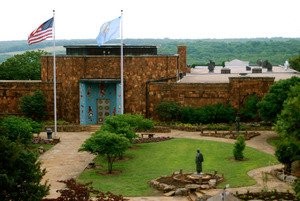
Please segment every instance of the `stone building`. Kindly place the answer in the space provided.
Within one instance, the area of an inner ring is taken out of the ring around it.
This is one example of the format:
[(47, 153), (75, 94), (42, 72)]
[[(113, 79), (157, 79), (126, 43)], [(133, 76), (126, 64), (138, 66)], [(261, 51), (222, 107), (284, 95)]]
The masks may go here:
[[(247, 71), (241, 75), (233, 70), (230, 74), (221, 74), (217, 68), (214, 73), (203, 73), (201, 69), (187, 69), (186, 58), (187, 50), (185, 46), (178, 46), (176, 53), (168, 55), (158, 55), (156, 46), (132, 46), (124, 45), (124, 113), (142, 114), (148, 117), (155, 117), (155, 107), (162, 101), (175, 101), (184, 106), (192, 106), (197, 107), (210, 104), (221, 103), (229, 103), (238, 109), (249, 95), (255, 94), (262, 98), (280, 74), (263, 73), (250, 76), (251, 72)], [(101, 123), (109, 115), (120, 114), (121, 93), (120, 82), (120, 45), (102, 46), (102, 47), (88, 45), (86, 46), (66, 46), (66, 55), (56, 55), (57, 105), (58, 118), (70, 122), (84, 125)], [(43, 56), (41, 60), (42, 65), (40, 81), (0, 81), (0, 115), (12, 114), (16, 115), (20, 114), (19, 101), (23, 95), (32, 93), (38, 89), (44, 91), (46, 98), (48, 115), (51, 120), (53, 113), (53, 56)], [(294, 75), (285, 73), (282, 79), (286, 79)]]
[[(107, 115), (120, 114), (120, 45), (114, 45), (110, 46), (66, 46), (66, 55), (56, 55), (56, 62), (57, 100), (57, 113), (59, 119), (63, 119), (70, 122), (84, 124), (94, 124), (101, 123)], [(132, 46), (124, 45), (124, 111), (127, 113), (133, 113), (146, 114), (146, 84), (151, 81), (175, 81), (179, 79), (179, 75), (186, 72), (186, 46), (178, 46), (178, 50), (176, 54), (168, 55), (157, 55), (157, 46)], [(41, 74), (41, 81), (0, 81), (0, 92), (1, 114), (21, 114), (18, 105), (19, 99), (24, 95), (40, 89), (45, 92), (48, 104), (48, 115), (53, 115), (53, 56), (44, 56), (41, 60), (42, 65)]]

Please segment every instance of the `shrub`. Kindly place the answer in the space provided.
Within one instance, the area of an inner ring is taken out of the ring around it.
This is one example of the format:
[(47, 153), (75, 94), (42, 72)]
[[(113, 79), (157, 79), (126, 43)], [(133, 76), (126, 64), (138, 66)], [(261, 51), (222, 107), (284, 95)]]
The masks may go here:
[(240, 135), (239, 135), (236, 140), (233, 151), (233, 153), (235, 160), (243, 160), (244, 158), (243, 152), (245, 148), (245, 140), (244, 136)]
[(152, 129), (154, 126), (154, 124), (152, 120), (144, 118), (142, 115), (135, 114), (137, 115), (129, 114), (124, 114), (122, 115), (110, 116), (106, 118), (104, 124), (108, 124), (112, 125), (120, 123), (120, 122), (124, 122), (128, 124), (134, 131), (144, 131)]
[(14, 116), (7, 116), (0, 121), (0, 133), (1, 135), (6, 137), (10, 140), (15, 142), (19, 141), (24, 144), (29, 144), (31, 141), (33, 136), (32, 132), (34, 131), (32, 124), (35, 126), (35, 125), (32, 121), (25, 118), (18, 117)]
[(258, 96), (256, 94), (252, 94), (254, 95), (251, 95), (246, 98), (244, 103), (241, 109), (240, 108), (240, 113), (242, 121), (248, 121), (257, 120), (258, 116), (258, 108), (257, 103), (258, 105), (259, 100)]
[(155, 110), (160, 120), (165, 121), (175, 121), (179, 119), (181, 111), (181, 107), (178, 103), (174, 102), (161, 102), (156, 106)]
[[(61, 194), (58, 198), (48, 199), (46, 198), (41, 201), (68, 201), (73, 200), (73, 201), (77, 200), (84, 201), (101, 201), (105, 200), (110, 201), (123, 201), (127, 200), (121, 195), (114, 195), (114, 194), (110, 192), (104, 193), (100, 191), (96, 190), (92, 187), (90, 185), (91, 183), (82, 184), (75, 182), (77, 181), (73, 178), (65, 181), (58, 181), (66, 184), (66, 188), (57, 191)], [(92, 194), (93, 198), (90, 198)]]
[(300, 146), (299, 142), (290, 141), (289, 139), (286, 139), (277, 144), (275, 154), (276, 158), (277, 156), (278, 161), (285, 165), (285, 171), (289, 173), (291, 172), (291, 168), (292, 162), (294, 162), (296, 160), (300, 160)]
[(298, 200), (300, 200), (300, 179), (297, 179), (297, 180), (294, 185), (294, 190), (296, 195), (295, 195)]
[(33, 95), (26, 95), (21, 98), (20, 103), (20, 107), (23, 114), (27, 117), (31, 118), (35, 120), (43, 120), (46, 115), (46, 100), (42, 91), (38, 90), (39, 91), (35, 91)]
[(215, 105), (210, 105), (204, 106), (200, 108), (184, 107), (182, 108), (181, 121), (185, 123), (193, 123), (191, 124), (200, 123), (206, 124), (211, 123), (222, 123), (231, 122), (233, 121), (235, 117), (235, 112), (231, 105), (217, 104), (213, 104)]
[(42, 177), (45, 175), (46, 171), (41, 169), (41, 165), (38, 161), (37, 155), (31, 152), (30, 152), (21, 145), (17, 143), (9, 141), (9, 140), (1, 136), (0, 139), (0, 198), (1, 201), (23, 201), (21, 200), (40, 201), (48, 193), (49, 189), (49, 185), (45, 184), (41, 184)]

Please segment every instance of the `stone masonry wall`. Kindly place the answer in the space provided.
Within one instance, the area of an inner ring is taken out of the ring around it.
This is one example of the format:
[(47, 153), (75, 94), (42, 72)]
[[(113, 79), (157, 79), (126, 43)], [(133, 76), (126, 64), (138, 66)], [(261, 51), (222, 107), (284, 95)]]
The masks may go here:
[(233, 107), (238, 108), (240, 108), (243, 104), (246, 98), (250, 95), (255, 94), (259, 97), (262, 98), (268, 91), (270, 87), (274, 82), (275, 77), (230, 77), (229, 80), (229, 87), (230, 91), (228, 92), (230, 97), (229, 101)]
[(243, 103), (247, 96), (254, 94), (258, 95), (259, 97), (263, 97), (267, 93), (269, 88), (274, 82), (274, 78), (266, 77), (233, 77), (229, 79), (229, 83), (159, 83), (157, 82), (149, 83), (149, 91), (148, 98), (149, 96), (147, 111), (148, 116), (152, 117), (156, 117), (155, 108), (160, 102), (165, 101), (173, 101), (178, 103), (183, 106), (201, 107), (201, 106), (220, 103), (229, 103), (234, 107), (238, 109)]
[[(70, 122), (79, 123), (79, 83), (80, 79), (120, 79), (120, 56), (59, 56), (56, 58), (57, 76), (57, 82), (61, 84), (58, 89), (61, 93), (61, 102), (59, 103), (61, 106), (60, 110), (63, 110), (58, 117)], [(178, 64), (177, 63), (177, 56), (173, 55), (155, 55), (151, 56), (125, 56), (124, 59), (124, 113), (136, 113), (145, 114), (146, 110), (145, 102), (146, 86), (146, 82), (149, 80), (155, 80), (163, 78), (168, 78), (176, 76)], [(51, 56), (46, 56), (42, 58), (42, 82), (53, 82), (53, 61)]]
[(9, 114), (12, 115), (21, 115), (21, 112), (19, 106), (21, 96), (33, 94), (36, 90), (42, 90), (44, 93), (46, 98), (47, 104), (47, 112), (49, 116), (53, 116), (53, 84), (51, 83), (43, 83), (40, 81), (8, 81), (4, 80), (0, 81), (0, 114), (1, 116)]

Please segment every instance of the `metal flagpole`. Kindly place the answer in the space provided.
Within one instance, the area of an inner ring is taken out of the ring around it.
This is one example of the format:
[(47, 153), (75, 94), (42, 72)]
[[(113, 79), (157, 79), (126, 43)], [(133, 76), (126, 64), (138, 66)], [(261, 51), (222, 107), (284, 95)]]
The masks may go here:
[(56, 83), (56, 57), (55, 46), (56, 48), (55, 41), (55, 10), (53, 10), (53, 83), (54, 99), (54, 135), (56, 138), (57, 134), (57, 106), (56, 99), (57, 101)]
[(120, 19), (121, 27), (121, 65), (120, 63), (121, 67), (121, 114), (124, 114), (124, 87), (123, 72), (123, 63), (124, 65), (123, 58), (123, 10), (121, 10), (121, 21)]

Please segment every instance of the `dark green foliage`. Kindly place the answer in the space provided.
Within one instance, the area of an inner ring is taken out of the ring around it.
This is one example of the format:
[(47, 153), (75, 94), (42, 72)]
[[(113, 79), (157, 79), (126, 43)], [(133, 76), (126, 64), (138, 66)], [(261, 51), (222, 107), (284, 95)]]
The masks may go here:
[(41, 56), (46, 54), (46, 52), (44, 51), (38, 50), (40, 51), (28, 51), (22, 54), (18, 54), (8, 59), (4, 62), (0, 64), (0, 79), (5, 80), (40, 80), (41, 78), (41, 65), (40, 60)]
[(263, 120), (267, 122), (274, 122), (277, 120), (277, 116), (281, 111), (283, 107), (284, 102), (287, 98), (290, 88), (298, 83), (300, 83), (300, 78), (298, 77), (294, 77), (285, 80), (281, 80), (277, 82), (270, 87), (269, 91), (258, 104), (258, 106), (259, 114), (262, 119)]
[(155, 110), (158, 115), (160, 120), (165, 121), (176, 121), (179, 119), (180, 119), (181, 110), (181, 106), (177, 103), (175, 102), (168, 101), (164, 102), (160, 102), (156, 107)]
[(39, 201), (47, 194), (49, 190), (49, 186), (46, 184), (40, 184), (42, 178), (45, 174), (45, 170), (41, 170), (41, 165), (38, 161), (36, 155), (28, 151), (21, 145), (17, 143), (9, 141), (9, 140), (1, 136), (0, 139), (0, 198), (1, 201), (22, 201), (26, 200), (35, 201)]
[(129, 140), (126, 138), (117, 134), (106, 131), (100, 130), (95, 133), (89, 138), (85, 141), (80, 150), (81, 151), (87, 151), (91, 153), (101, 155), (106, 157), (107, 158), (108, 166), (108, 173), (112, 173), (112, 166), (114, 161), (119, 158), (119, 156), (123, 155), (125, 151), (129, 148), (130, 144)]
[[(198, 39), (200, 40), (190, 39), (125, 39), (123, 43), (135, 45), (157, 45), (159, 54), (174, 54), (177, 50), (177, 45), (185, 44), (187, 47), (187, 63), (190, 64), (205, 65), (207, 61), (212, 60), (216, 62), (216, 65), (221, 65), (222, 61), (227, 61), (238, 58), (242, 60), (250, 61), (251, 64), (255, 64), (258, 59), (268, 60), (275, 65), (282, 64), (291, 57), (299, 54), (300, 50), (300, 39), (282, 38), (256, 38), (252, 39)], [(0, 64), (11, 52), (20, 51), (27, 51), (31, 49), (37, 48), (41, 49), (47, 47), (52, 47), (51, 41), (46, 41), (32, 46), (28, 46), (26, 41), (0, 41)], [(60, 46), (93, 44), (95, 40), (89, 39), (85, 39), (83, 40), (56, 40), (57, 47)], [(65, 54), (64, 50), (60, 52), (60, 54)]]
[(31, 142), (33, 135), (32, 131), (33, 133), (32, 121), (29, 120), (25, 118), (13, 116), (8, 116), (0, 120), (0, 135), (6, 137), (10, 140), (14, 142), (18, 141), (24, 144), (28, 144)]
[(278, 161), (285, 165), (285, 171), (289, 173), (291, 172), (291, 168), (292, 162), (297, 161), (295, 160), (300, 160), (300, 144), (299, 142), (295, 142), (288, 139), (284, 139), (286, 140), (283, 140), (279, 143), (278, 143), (276, 147), (275, 156), (277, 157)]
[(110, 116), (105, 119), (105, 121), (104, 126), (109, 125), (112, 127), (117, 128), (115, 127), (123, 127), (121, 126), (122, 125), (118, 126), (119, 123), (125, 123), (129, 125), (134, 131), (145, 131), (153, 128), (154, 126), (154, 124), (152, 120), (144, 118), (142, 115), (134, 114), (124, 114), (122, 115)]
[(122, 117), (124, 115), (117, 115), (115, 116), (110, 116), (106, 118), (104, 124), (102, 125), (100, 130), (102, 131), (106, 131), (112, 133), (113, 133), (124, 136), (132, 142), (134, 138), (138, 137), (137, 136), (134, 131), (134, 130), (128, 122), (122, 120), (126, 119)]
[(20, 100), (20, 107), (25, 116), (31, 118), (35, 120), (39, 120), (39, 121), (43, 120), (47, 113), (46, 112), (47, 108), (46, 107), (46, 99), (42, 91), (38, 90), (33, 93), (33, 95), (27, 95), (23, 96)]
[(243, 152), (245, 148), (246, 144), (245, 146), (245, 140), (244, 136), (240, 135), (239, 135), (236, 140), (235, 144), (234, 145), (233, 153), (235, 160), (243, 160), (244, 158)]
[(204, 106), (200, 108), (184, 107), (181, 109), (182, 113), (181, 114), (181, 121), (185, 123), (193, 123), (191, 124), (200, 123), (205, 123), (203, 124), (212, 123), (221, 123), (230, 122), (234, 121), (235, 115), (235, 110), (230, 105), (218, 104), (213, 104), (215, 105), (210, 105)]
[(258, 108), (257, 103), (258, 105), (259, 100), (258, 96), (255, 94), (248, 96), (245, 100), (243, 105), (240, 110), (241, 120), (245, 122), (246, 121), (250, 121), (257, 120), (258, 118)]
[(294, 189), (296, 196), (297, 199), (300, 200), (300, 179), (297, 179), (297, 180), (294, 185)]
[(300, 89), (300, 81), (296, 86), (292, 87), (288, 96), (287, 100), (285, 100), (282, 111), (281, 112), (278, 117), (278, 119), (275, 125), (275, 128), (278, 133), (283, 137), (288, 138), (292, 138), (292, 140), (295, 140), (300, 141)]
[(296, 55), (298, 56), (295, 56), (289, 59), (289, 61), (290, 67), (298, 71), (300, 71), (300, 55)]

